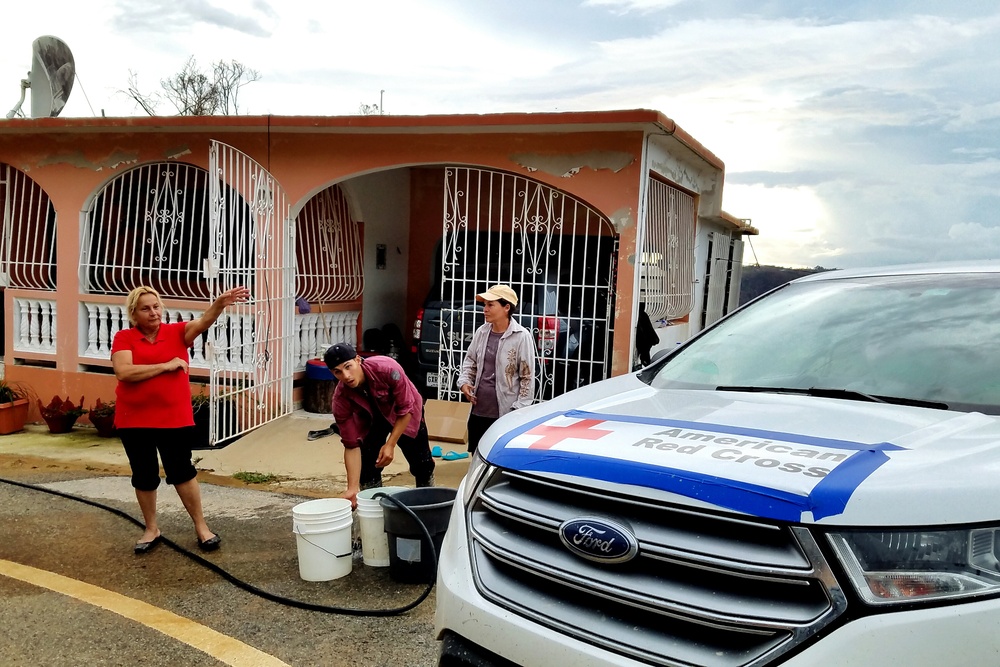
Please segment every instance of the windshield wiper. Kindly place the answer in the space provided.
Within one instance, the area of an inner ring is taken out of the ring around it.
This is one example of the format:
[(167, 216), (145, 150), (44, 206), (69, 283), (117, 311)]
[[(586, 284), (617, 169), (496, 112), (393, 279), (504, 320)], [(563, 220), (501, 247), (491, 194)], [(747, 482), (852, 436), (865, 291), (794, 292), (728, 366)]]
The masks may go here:
[(787, 393), (829, 398), (838, 398), (883, 403), (888, 402), (881, 398), (857, 391), (842, 389), (787, 387), (747, 386), (718, 386), (715, 390), (722, 391), (757, 392), (762, 393)]
[(729, 391), (767, 393), (784, 393), (804, 395), (819, 397), (893, 404), (946, 410), (950, 408), (947, 403), (900, 397), (873, 395), (858, 391), (838, 388), (829, 388), (813, 387), (809, 388), (793, 387), (783, 387), (723, 385), (716, 387), (716, 391)]

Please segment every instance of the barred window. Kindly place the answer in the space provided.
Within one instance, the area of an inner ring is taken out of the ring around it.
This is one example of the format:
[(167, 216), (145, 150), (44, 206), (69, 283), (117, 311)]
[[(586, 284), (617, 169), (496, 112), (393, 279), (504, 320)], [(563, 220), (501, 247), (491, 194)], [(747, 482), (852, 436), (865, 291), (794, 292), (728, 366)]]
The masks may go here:
[(56, 214), (49, 198), (42, 188), (24, 173), (9, 165), (0, 162), (0, 214), (2, 218), (2, 234), (0, 238), (0, 286), (36, 290), (54, 290), (56, 286)]
[(646, 226), (640, 265), (640, 301), (646, 303), (646, 312), (652, 320), (681, 318), (691, 312), (693, 305), (692, 288), (693, 284), (695, 215), (694, 197), (653, 177), (648, 182)]
[(352, 219), (347, 201), (341, 188), (337, 185), (332, 185), (316, 195), (306, 203), (296, 220), (296, 244), (297, 266), (296, 288), (298, 296), (314, 302), (352, 301), (361, 297), (364, 289), (363, 258), (360, 223)]
[[(204, 263), (212, 247), (208, 172), (196, 166), (177, 163), (159, 163), (141, 166), (125, 172), (106, 185), (95, 198), (87, 216), (81, 248), (81, 277), (84, 291), (94, 294), (125, 294), (138, 285), (149, 285), (168, 298), (209, 299), (208, 285), (203, 275)], [(251, 250), (248, 245), (239, 251), (243, 257), (225, 259), (238, 265), (249, 266)], [(245, 206), (246, 202), (227, 187), (226, 206)]]

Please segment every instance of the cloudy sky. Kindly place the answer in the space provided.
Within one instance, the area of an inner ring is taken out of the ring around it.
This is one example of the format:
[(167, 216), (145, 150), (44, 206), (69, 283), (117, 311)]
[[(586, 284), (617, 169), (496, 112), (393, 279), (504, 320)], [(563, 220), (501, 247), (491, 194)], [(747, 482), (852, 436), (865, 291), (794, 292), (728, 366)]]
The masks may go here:
[[(364, 2), (335, 0), (39, 0), (6, 5), (0, 28), (0, 104), (4, 113), (16, 104), (34, 38), (48, 34), (63, 38), (74, 52), (78, 78), (62, 116), (142, 115), (124, 91), (133, 71), (142, 90), (154, 92), (192, 56), (205, 68), (218, 59), (236, 59), (262, 75), (240, 95), (244, 113), (341, 115), (358, 113), (361, 104), (380, 104), (390, 114), (533, 112), (646, 108), (662, 111), (722, 159), (727, 169), (723, 208), (760, 229), (746, 260), (785, 266), (844, 267), (969, 258), (1000, 258), (1000, 3), (990, 0), (937, 1), (867, 0), (370, 0)], [(176, 112), (165, 102), (159, 113)]]

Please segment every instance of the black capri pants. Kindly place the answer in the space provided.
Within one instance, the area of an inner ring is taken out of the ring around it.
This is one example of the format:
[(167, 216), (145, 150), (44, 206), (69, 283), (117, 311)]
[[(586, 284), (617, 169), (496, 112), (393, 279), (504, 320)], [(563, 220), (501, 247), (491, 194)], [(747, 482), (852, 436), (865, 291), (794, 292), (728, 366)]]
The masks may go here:
[(160, 483), (159, 463), (157, 457), (158, 451), (166, 477), (166, 483), (170, 485), (182, 484), (196, 477), (197, 472), (192, 462), (192, 451), (189, 444), (195, 440), (195, 426), (175, 428), (131, 428), (117, 429), (128, 458), (132, 472), (131, 483), (134, 489), (145, 491), (155, 491)]

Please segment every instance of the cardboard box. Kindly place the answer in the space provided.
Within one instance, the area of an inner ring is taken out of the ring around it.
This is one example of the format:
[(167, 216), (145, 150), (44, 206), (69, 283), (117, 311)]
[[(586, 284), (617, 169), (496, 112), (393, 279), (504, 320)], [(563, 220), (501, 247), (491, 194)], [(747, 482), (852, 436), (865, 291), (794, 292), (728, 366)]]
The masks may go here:
[(428, 399), (424, 405), (424, 414), (430, 440), (435, 440), (463, 444), (467, 443), (467, 424), (472, 404), (465, 402), (457, 402)]

